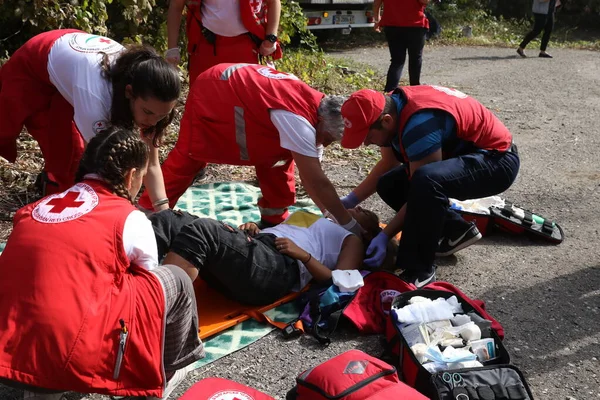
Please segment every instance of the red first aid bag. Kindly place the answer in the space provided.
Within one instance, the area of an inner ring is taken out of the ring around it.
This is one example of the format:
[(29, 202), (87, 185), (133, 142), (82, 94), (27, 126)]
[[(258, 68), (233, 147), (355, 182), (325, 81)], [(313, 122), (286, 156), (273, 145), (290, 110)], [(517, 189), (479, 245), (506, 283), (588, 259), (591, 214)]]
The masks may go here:
[(286, 400), (324, 400), (328, 399), (347, 400), (387, 400), (392, 399), (415, 400), (427, 400), (427, 398), (414, 389), (400, 382), (395, 368), (383, 361), (358, 350), (350, 350), (302, 373), (296, 379), (298, 385), (287, 394)]
[(275, 400), (274, 398), (255, 389), (246, 386), (236, 382), (221, 378), (205, 378), (195, 384), (182, 395), (179, 400), (230, 400), (234, 399), (241, 400)]

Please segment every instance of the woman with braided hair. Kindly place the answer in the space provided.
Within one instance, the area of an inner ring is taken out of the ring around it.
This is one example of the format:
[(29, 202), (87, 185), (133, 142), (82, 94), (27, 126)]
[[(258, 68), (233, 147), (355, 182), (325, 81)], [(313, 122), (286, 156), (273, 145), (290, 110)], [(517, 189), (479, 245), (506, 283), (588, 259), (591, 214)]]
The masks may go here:
[(164, 399), (185, 376), (184, 367), (203, 357), (203, 346), (198, 337), (198, 318), (192, 282), (181, 268), (171, 265), (158, 266), (156, 241), (150, 222), (132, 203), (140, 188), (148, 167), (149, 154), (148, 147), (138, 134), (123, 128), (109, 128), (92, 138), (85, 151), (76, 175), (78, 183), (61, 193), (48, 196), (19, 210), (14, 219), (14, 227), (0, 261), (0, 383), (24, 390), (24, 399), (59, 399), (64, 391), (91, 392), (122, 396), (148, 396)]
[(17, 157), (17, 140), (24, 126), (40, 146), (45, 162), (44, 171), (41, 176), (43, 194), (61, 192), (73, 185), (77, 166), (86, 144), (99, 132), (111, 125), (118, 125), (131, 129), (138, 128), (151, 150), (148, 173), (144, 181), (155, 209), (160, 210), (168, 207), (158, 155), (158, 147), (164, 134), (174, 115), (173, 109), (180, 94), (181, 86), (177, 70), (149, 47), (137, 45), (126, 48), (108, 38), (75, 30), (67, 29), (46, 32), (32, 38), (13, 54), (7, 63), (0, 68), (0, 155), (13, 163)]

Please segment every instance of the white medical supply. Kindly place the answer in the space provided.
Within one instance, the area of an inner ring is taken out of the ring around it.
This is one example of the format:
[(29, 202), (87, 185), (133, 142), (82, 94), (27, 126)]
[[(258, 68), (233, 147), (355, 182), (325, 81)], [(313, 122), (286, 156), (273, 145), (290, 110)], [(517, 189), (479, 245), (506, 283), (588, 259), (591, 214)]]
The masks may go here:
[(335, 285), (339, 288), (340, 292), (353, 292), (364, 286), (364, 282), (363, 278), (361, 274), (358, 270), (333, 270), (332, 273), (332, 280)]
[(419, 301), (405, 306), (399, 309), (393, 308), (392, 311), (396, 314), (397, 320), (401, 323), (409, 324), (436, 321), (449, 319), (453, 317), (455, 313), (462, 313), (462, 307), (458, 302), (456, 296), (451, 296), (449, 299), (439, 298), (433, 301)]
[(493, 338), (484, 338), (486, 339), (475, 340), (470, 342), (471, 349), (476, 356), (479, 361), (483, 362), (487, 361), (496, 357), (495, 342)]

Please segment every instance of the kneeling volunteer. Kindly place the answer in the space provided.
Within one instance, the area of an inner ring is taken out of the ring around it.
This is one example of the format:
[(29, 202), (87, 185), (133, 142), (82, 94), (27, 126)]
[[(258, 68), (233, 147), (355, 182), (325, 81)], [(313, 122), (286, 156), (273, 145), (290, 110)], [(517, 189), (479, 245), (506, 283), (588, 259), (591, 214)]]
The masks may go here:
[(0, 261), (0, 383), (25, 390), (25, 399), (59, 399), (63, 391), (91, 392), (120, 396), (156, 396), (151, 398), (166, 398), (175, 385), (185, 377), (184, 367), (204, 356), (203, 347), (197, 335), (198, 325), (197, 311), (192, 283), (183, 270), (176, 266), (158, 266), (156, 241), (147, 218), (131, 204), (139, 190), (148, 167), (149, 149), (138, 134), (119, 128), (110, 128), (93, 137), (86, 148), (76, 175), (77, 184), (61, 193), (48, 196), (19, 210), (14, 219), (14, 227)]

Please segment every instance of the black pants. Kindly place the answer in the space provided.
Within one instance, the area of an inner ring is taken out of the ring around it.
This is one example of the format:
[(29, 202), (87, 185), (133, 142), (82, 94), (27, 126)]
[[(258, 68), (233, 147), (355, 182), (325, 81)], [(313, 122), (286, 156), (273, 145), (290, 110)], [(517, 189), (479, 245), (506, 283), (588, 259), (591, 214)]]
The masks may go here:
[(420, 78), (422, 63), (422, 56), (427, 29), (420, 27), (401, 27), (385, 26), (384, 31), (387, 40), (391, 58), (391, 63), (388, 70), (385, 91), (388, 92), (393, 90), (398, 86), (406, 58), (406, 54), (408, 51), (409, 63), (408, 69), (410, 85), (420, 85)]
[(440, 238), (444, 236), (452, 237), (454, 232), (464, 231), (468, 225), (459, 214), (449, 208), (448, 197), (464, 200), (480, 198), (498, 194), (507, 189), (514, 182), (521, 164), (515, 150), (507, 153), (471, 153), (424, 165), (415, 172), (409, 181), (406, 166), (402, 165), (384, 174), (378, 181), (377, 192), (384, 202), (397, 211), (405, 204), (407, 205), (405, 221), (398, 250), (397, 266), (403, 269), (414, 270), (425, 270), (432, 267)]
[(534, 13), (534, 26), (532, 30), (528, 33), (520, 44), (520, 48), (524, 49), (530, 41), (537, 37), (543, 30), (544, 32), (541, 42), (540, 50), (545, 51), (547, 47), (553, 27), (554, 21), (554, 13), (542, 14)]
[(289, 293), (300, 281), (298, 264), (295, 260), (280, 253), (274, 243), (275, 236), (270, 234), (260, 234), (252, 238), (243, 231), (216, 220), (205, 218), (197, 218), (187, 213), (181, 213), (170, 210), (164, 210), (150, 217), (160, 248), (166, 248), (165, 244), (169, 242), (169, 250), (179, 255), (196, 267), (201, 277), (210, 285), (225, 293), (229, 297), (244, 304), (259, 305), (269, 304)]

